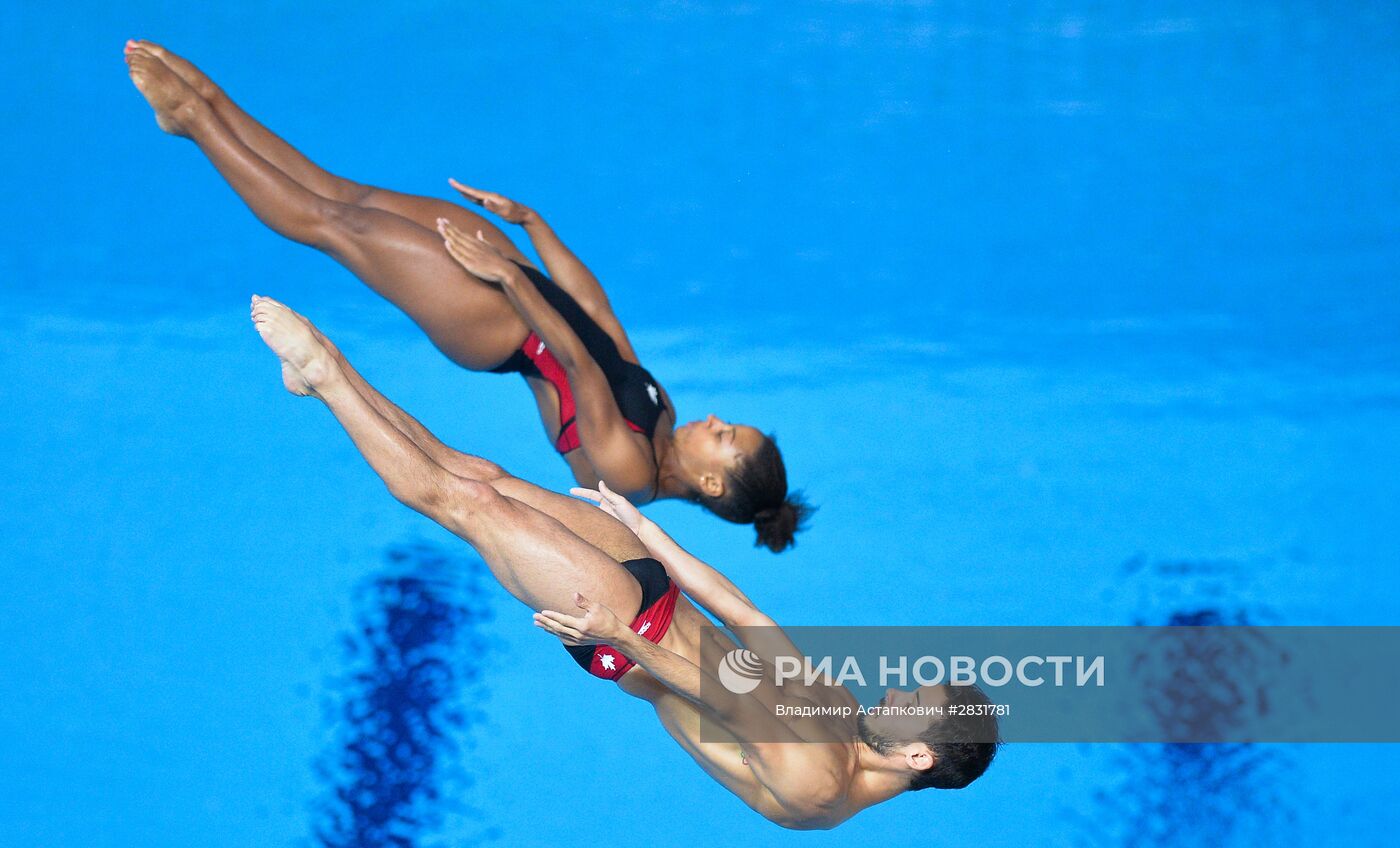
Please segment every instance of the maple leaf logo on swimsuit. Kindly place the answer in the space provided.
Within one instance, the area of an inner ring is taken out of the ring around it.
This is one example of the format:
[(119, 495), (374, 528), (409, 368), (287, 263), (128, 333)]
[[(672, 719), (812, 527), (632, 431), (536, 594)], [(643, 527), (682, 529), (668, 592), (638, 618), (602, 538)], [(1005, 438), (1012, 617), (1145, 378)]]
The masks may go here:
[(654, 384), (648, 383), (647, 386), (647, 392), (653, 404), (659, 404), (659, 393), (657, 388)]
[(651, 620), (646, 622), (644, 622), (640, 629), (636, 630), (638, 635), (644, 635), (650, 628), (652, 624)]
[(605, 670), (610, 671), (615, 670), (615, 658), (610, 654), (600, 654), (599, 660)]
[(537, 356), (544, 352), (546, 346), (544, 342), (540, 341), (537, 348), (536, 355)]

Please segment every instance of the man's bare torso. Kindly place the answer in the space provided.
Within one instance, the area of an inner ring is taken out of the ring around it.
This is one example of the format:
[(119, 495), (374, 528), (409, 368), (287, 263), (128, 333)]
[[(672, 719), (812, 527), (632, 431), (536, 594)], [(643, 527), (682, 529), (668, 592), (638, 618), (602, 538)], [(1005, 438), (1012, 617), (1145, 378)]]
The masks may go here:
[[(705, 722), (697, 706), (660, 683), (638, 665), (617, 682), (626, 693), (650, 702), (665, 730), (709, 775), (766, 818), (785, 827), (804, 829), (831, 827), (853, 815), (866, 805), (852, 802), (849, 791), (856, 760), (851, 727), (832, 728), (832, 719), (793, 719), (789, 724), (805, 741), (794, 744), (793, 766), (812, 776), (813, 791), (807, 809), (795, 810), (777, 800), (751, 768), (742, 741), (713, 722)], [(659, 645), (700, 666), (703, 654), (717, 656), (739, 647), (683, 597), (678, 602), (673, 622)], [(801, 695), (785, 687), (783, 703), (801, 702)], [(714, 640), (707, 651), (702, 644), (706, 640)]]

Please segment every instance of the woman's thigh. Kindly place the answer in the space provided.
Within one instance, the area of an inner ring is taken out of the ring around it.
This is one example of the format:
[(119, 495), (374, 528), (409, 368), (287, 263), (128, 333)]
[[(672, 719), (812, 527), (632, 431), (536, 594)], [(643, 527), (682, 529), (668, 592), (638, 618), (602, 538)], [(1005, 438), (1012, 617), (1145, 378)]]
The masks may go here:
[(360, 205), (391, 212), (435, 232), (437, 218), (446, 218), (465, 233), (473, 234), (480, 231), (487, 242), (491, 244), (512, 260), (526, 264), (534, 265), (505, 233), (489, 219), (457, 204), (440, 199), (408, 194), (380, 188), (370, 188), (369, 192), (359, 201)]
[(500, 288), (468, 273), (448, 255), (437, 233), (392, 212), (329, 201), (322, 249), (346, 267), (369, 286), (408, 314), (443, 353), (466, 369), (487, 370), (503, 362), (523, 341), (529, 330)]

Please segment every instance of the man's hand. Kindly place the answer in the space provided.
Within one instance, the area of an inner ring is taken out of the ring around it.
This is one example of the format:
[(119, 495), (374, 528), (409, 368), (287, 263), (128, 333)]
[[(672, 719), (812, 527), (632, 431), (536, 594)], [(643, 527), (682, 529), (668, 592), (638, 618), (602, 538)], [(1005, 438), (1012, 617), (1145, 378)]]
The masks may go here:
[(472, 188), (453, 179), (449, 179), (449, 184), (468, 201), (484, 208), (510, 223), (522, 225), (528, 223), (533, 213), (531, 209), (497, 193)]
[(629, 630), (607, 606), (587, 599), (576, 592), (574, 598), (578, 608), (584, 612), (582, 616), (573, 616), (549, 610), (539, 611), (533, 615), (534, 624), (556, 636), (566, 644), (578, 646), (614, 643)]
[(636, 507), (627, 499), (608, 488), (605, 482), (599, 481), (597, 490), (579, 487), (570, 488), (570, 493), (593, 502), (604, 512), (620, 521), (635, 534), (639, 534), (645, 519)]
[(486, 241), (482, 232), (478, 230), (474, 238), (468, 236), (444, 218), (438, 218), (438, 232), (442, 235), (447, 252), (466, 270), (477, 277), (488, 282), (505, 283), (519, 273), (519, 268), (495, 247)]

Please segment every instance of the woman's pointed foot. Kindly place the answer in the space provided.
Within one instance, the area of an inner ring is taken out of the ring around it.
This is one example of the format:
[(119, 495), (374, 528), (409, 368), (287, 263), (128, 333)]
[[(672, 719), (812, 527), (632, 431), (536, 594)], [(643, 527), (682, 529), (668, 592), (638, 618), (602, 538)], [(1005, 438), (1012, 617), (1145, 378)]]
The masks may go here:
[(158, 126), (167, 133), (188, 137), (194, 117), (201, 106), (207, 107), (193, 89), (189, 86), (156, 56), (140, 46), (133, 46), (129, 44), (125, 56), (132, 82), (154, 110)]
[(218, 86), (202, 71), (189, 60), (154, 42), (142, 39), (135, 39), (127, 42), (127, 51), (142, 49), (159, 59), (188, 85), (203, 99), (210, 101), (222, 93)]

